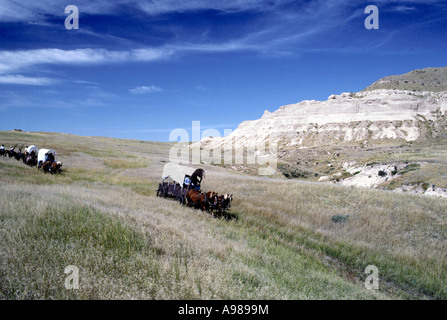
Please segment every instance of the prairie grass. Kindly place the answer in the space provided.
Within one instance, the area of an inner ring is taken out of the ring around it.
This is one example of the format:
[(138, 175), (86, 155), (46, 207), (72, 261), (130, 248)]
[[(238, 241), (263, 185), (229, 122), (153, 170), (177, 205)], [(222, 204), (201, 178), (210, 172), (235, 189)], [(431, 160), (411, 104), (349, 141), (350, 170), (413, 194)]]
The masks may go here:
[[(232, 211), (238, 218), (230, 220), (212, 218), (209, 214), (182, 206), (171, 200), (156, 197), (155, 193), (169, 149), (169, 145), (114, 139), (53, 135), (56, 144), (65, 147), (59, 157), (64, 163), (62, 175), (46, 175), (12, 159), (0, 158), (0, 299), (341, 299), (447, 299), (447, 200), (376, 190), (283, 179), (265, 179), (233, 172), (222, 168), (203, 166), (207, 173), (203, 189), (235, 194)], [(80, 290), (67, 290), (64, 286), (64, 267), (75, 264), (80, 270)], [(369, 264), (379, 267), (380, 289), (371, 291), (364, 288), (365, 269)], [(85, 152), (81, 145), (99, 154), (113, 148), (119, 157), (95, 157)], [(117, 168), (107, 165), (107, 160), (125, 160)], [(30, 144), (31, 137), (16, 134), (12, 137)], [(148, 159), (145, 166), (132, 165), (139, 157)], [(350, 218), (337, 223), (331, 219), (336, 215)], [(47, 139), (51, 137), (41, 133), (35, 135)], [(9, 140), (0, 133), (0, 140)], [(118, 149), (120, 145), (126, 146), (125, 151)]]
[(105, 159), (104, 161), (105, 165), (113, 169), (130, 169), (143, 168), (148, 166), (148, 160), (141, 157), (138, 157), (140, 158), (130, 160), (126, 159)]

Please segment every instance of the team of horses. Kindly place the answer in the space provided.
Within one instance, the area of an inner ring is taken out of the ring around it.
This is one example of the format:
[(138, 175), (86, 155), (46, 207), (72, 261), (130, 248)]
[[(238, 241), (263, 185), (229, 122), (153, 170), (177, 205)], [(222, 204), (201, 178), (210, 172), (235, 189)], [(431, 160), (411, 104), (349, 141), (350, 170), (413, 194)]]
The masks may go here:
[[(178, 201), (183, 205), (187, 205), (211, 213), (215, 217), (224, 217), (228, 219), (232, 219), (237, 216), (229, 212), (233, 198), (232, 194), (219, 194), (213, 191), (203, 192), (201, 186), (202, 181), (205, 177), (205, 171), (200, 168), (195, 169), (191, 174), (191, 168), (173, 163), (169, 163), (164, 166), (162, 177), (162, 181), (157, 190), (157, 197), (172, 198)], [(183, 183), (181, 184), (182, 179)]]
[(233, 199), (233, 195), (227, 194), (218, 195), (218, 193), (211, 191), (205, 192), (203, 193), (196, 190), (190, 189), (186, 194), (186, 200), (188, 205), (192, 207), (198, 208), (209, 212), (214, 216), (221, 215), (227, 210), (231, 209), (231, 203)]
[(55, 174), (61, 172), (62, 164), (60, 161), (53, 161), (49, 160), (44, 162), (39, 165), (38, 160), (38, 155), (33, 151), (30, 153), (26, 152), (22, 153), (23, 152), (16, 152), (14, 149), (10, 150), (0, 149), (0, 156), (12, 158), (16, 159), (17, 161), (21, 161), (25, 164), (31, 167), (37, 167), (37, 171), (38, 170), (42, 169), (44, 173), (48, 173)]

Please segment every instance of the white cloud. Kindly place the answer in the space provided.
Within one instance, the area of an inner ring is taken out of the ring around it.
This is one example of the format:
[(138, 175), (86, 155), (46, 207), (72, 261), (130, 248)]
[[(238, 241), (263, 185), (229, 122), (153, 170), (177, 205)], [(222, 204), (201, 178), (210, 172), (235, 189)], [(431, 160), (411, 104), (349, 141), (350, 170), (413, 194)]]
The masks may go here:
[(11, 84), (28, 85), (32, 85), (39, 86), (46, 85), (50, 84), (54, 82), (54, 80), (48, 78), (38, 77), (27, 77), (20, 75), (0, 75), (0, 83), (5, 84)]
[[(314, 10), (324, 9), (327, 4), (331, 6), (344, 6), (348, 1), (335, 0), (325, 1), (320, 0), (310, 1), (284, 0), (189, 0), (116, 0), (112, 1), (108, 0), (76, 0), (74, 4), (79, 8), (81, 14), (88, 14), (115, 15), (120, 13), (120, 7), (125, 6), (131, 6), (144, 12), (150, 15), (154, 15), (175, 12), (187, 12), (205, 10), (215, 10), (225, 12), (244, 12), (248, 11), (269, 12), (280, 11), (285, 4), (301, 5), (303, 8), (310, 7)], [(42, 23), (51, 16), (55, 16), (65, 20), (66, 15), (64, 10), (66, 5), (71, 3), (58, 0), (23, 1), (17, 0), (0, 0), (0, 21), (15, 22)], [(442, 1), (436, 0), (376, 0), (377, 4), (381, 5), (396, 4), (419, 4), (442, 5)]]
[(138, 2), (138, 6), (144, 11), (149, 14), (156, 14), (172, 12), (196, 11), (199, 10), (216, 10), (228, 12), (255, 11), (263, 11), (272, 10), (285, 3), (290, 3), (295, 0), (228, 0), (224, 1), (218, 0), (190, 0), (186, 1), (178, 0), (151, 0), (149, 1), (142, 1)]
[(153, 93), (162, 91), (162, 89), (156, 86), (152, 85), (150, 86), (142, 86), (134, 88), (129, 90), (131, 94), (142, 94)]
[[(138, 1), (130, 0), (117, 0), (113, 1), (105, 0), (77, 0), (75, 4), (79, 9), (81, 14), (115, 14), (119, 13), (119, 7), (125, 5), (136, 7), (148, 14), (153, 15), (172, 12), (179, 12), (203, 10), (216, 10), (228, 12), (238, 12), (250, 10), (255, 10), (259, 11), (272, 10), (282, 4), (292, 2), (295, 0), (228, 0), (224, 1), (218, 0), (142, 0)], [(0, 21), (16, 22), (18, 21), (31, 23), (44, 20), (49, 16), (59, 16), (63, 19), (67, 16), (64, 11), (65, 7), (68, 3), (61, 2), (60, 0), (42, 0), (34, 2), (29, 1), (7, 0), (0, 0)]]
[(408, 12), (416, 10), (416, 7), (411, 6), (401, 5), (402, 6), (397, 6), (391, 9), (392, 11), (403, 12)]
[(77, 80), (73, 81), (74, 83), (86, 85), (91, 85), (96, 86), (100, 85), (99, 83), (88, 81), (80, 80)]
[(157, 49), (150, 48), (144, 49), (138, 49), (127, 51), (111, 51), (104, 49), (91, 49), (87, 48), (85, 49), (64, 50), (60, 49), (40, 49), (12, 51), (0, 51), (0, 74), (11, 72), (16, 72), (35, 65), (44, 64), (59, 65), (63, 64), (70, 65), (86, 65), (91, 64), (114, 63), (133, 61), (147, 61), (160, 60), (168, 57), (173, 53), (169, 50)]
[[(359, 7), (348, 0), (334, 0), (328, 1), (318, 0), (310, 2), (294, 2), (301, 7), (296, 10), (286, 10), (280, 6), (293, 0), (229, 0), (225, 1), (197, 0), (182, 1), (178, 0), (158, 0), (144, 1), (118, 0), (113, 2), (102, 0), (97, 1), (77, 0), (81, 13), (96, 14), (119, 14), (120, 10), (115, 10), (120, 5), (131, 5), (151, 14), (170, 12), (179, 12), (209, 9), (225, 11), (241, 11), (256, 10), (271, 11), (260, 28), (248, 28), (235, 38), (231, 34), (227, 37), (219, 39), (206, 37), (198, 42), (188, 38), (177, 38), (158, 48), (144, 48), (118, 51), (98, 48), (85, 48), (69, 50), (46, 48), (30, 50), (0, 51), (0, 75), (15, 74), (33, 71), (29, 68), (38, 65), (90, 65), (156, 61), (171, 58), (176, 55), (202, 53), (245, 52), (280, 55), (291, 53), (295, 54), (308, 50), (315, 50), (311, 43), (318, 43), (326, 31), (344, 27), (348, 20), (361, 17), (363, 10), (353, 10)], [(62, 20), (65, 16), (63, 4), (58, 0), (43, 0), (35, 3), (12, 0), (0, 0), (0, 21), (9, 21), (8, 18), (31, 22), (35, 17), (49, 15), (60, 15)], [(396, 10), (408, 10), (412, 6), (404, 5), (403, 1), (379, 0), (381, 4), (401, 4)], [(339, 47), (336, 39), (328, 41), (328, 47), (336, 50), (345, 48), (345, 43), (341, 41)], [(19, 83), (34, 82), (32, 80), (8, 78), (2, 81), (15, 81)], [(422, 3), (422, 0), (409, 0), (410, 4)], [(37, 75), (35, 79), (40, 79), (40, 83), (46, 83)], [(272, 10), (276, 6), (278, 11)], [(428, 0), (430, 4), (435, 2)]]

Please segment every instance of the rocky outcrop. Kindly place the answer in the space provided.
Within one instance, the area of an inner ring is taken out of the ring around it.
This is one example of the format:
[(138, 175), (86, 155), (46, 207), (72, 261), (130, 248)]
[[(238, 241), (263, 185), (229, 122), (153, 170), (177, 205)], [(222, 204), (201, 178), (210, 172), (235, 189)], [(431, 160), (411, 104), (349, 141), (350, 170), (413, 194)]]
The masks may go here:
[[(283, 106), (273, 112), (265, 111), (261, 119), (242, 122), (237, 129), (226, 137), (213, 138), (208, 136), (192, 146), (208, 149), (234, 149), (235, 153), (257, 158), (265, 156), (262, 151), (269, 145), (269, 155), (277, 156), (277, 172), (288, 178), (302, 178), (363, 187), (395, 189), (399, 191), (421, 193), (428, 195), (446, 196), (443, 179), (434, 179), (430, 171), (430, 164), (416, 175), (410, 172), (418, 169), (421, 164), (416, 161), (408, 161), (408, 154), (418, 150), (411, 146), (437, 146), (440, 142), (447, 143), (447, 68), (432, 68), (413, 71), (404, 75), (385, 77), (361, 92), (332, 95), (325, 101), (306, 100), (296, 104)], [(236, 170), (248, 170), (248, 162), (239, 161), (233, 163), (232, 168)], [(442, 187), (436, 187), (431, 180), (436, 180)], [(408, 185), (417, 181), (421, 186)], [(433, 159), (441, 163), (445, 160)], [(341, 159), (345, 159), (349, 161), (343, 163)]]
[(396, 140), (411, 141), (445, 130), (445, 126), (436, 126), (441, 121), (445, 121), (447, 106), (447, 92), (416, 92), (405, 90), (369, 90), (356, 93), (343, 93), (339, 95), (331, 95), (327, 101), (305, 101), (295, 104), (283, 106), (274, 112), (265, 111), (263, 116), (257, 120), (242, 122), (237, 129), (225, 138), (207, 138), (201, 141), (201, 146), (231, 148), (250, 147), (262, 144), (266, 141), (273, 141), (278, 143), (279, 148), (292, 146), (300, 148), (331, 145), (355, 141), (374, 140)]
[(431, 185), (424, 183), (423, 184), (417, 185), (404, 185), (398, 188), (394, 189), (394, 191), (399, 192), (405, 192), (417, 194), (420, 194), (428, 196), (435, 196), (440, 197), (447, 198), (447, 190), (446, 188), (436, 187), (435, 185)]
[(343, 166), (343, 171), (330, 176), (324, 176), (319, 179), (320, 182), (328, 181), (337, 182), (344, 185), (351, 185), (355, 186), (375, 188), (386, 182), (391, 181), (400, 176), (399, 171), (405, 168), (408, 164), (401, 162), (395, 162), (384, 164), (374, 164), (358, 165), (354, 162), (352, 163), (345, 163)]

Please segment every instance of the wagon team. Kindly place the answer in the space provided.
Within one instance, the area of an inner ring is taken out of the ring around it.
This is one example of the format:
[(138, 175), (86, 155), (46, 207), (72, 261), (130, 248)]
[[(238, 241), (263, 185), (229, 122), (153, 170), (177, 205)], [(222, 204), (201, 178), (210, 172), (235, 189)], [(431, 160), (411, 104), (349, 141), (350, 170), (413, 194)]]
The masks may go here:
[(40, 150), (46, 153), (42, 156), (44, 157), (39, 156), (39, 150), (34, 146), (25, 146), (24, 152), (20, 149), (16, 152), (12, 145), (8, 151), (6, 151), (3, 143), (0, 148), (0, 155), (5, 157), (14, 158), (18, 161), (21, 160), (27, 165), (31, 167), (37, 167), (38, 170), (41, 169), (46, 173), (48, 172), (53, 174), (61, 172), (62, 163), (59, 161), (55, 162), (55, 152), (51, 150), (43, 149)]

